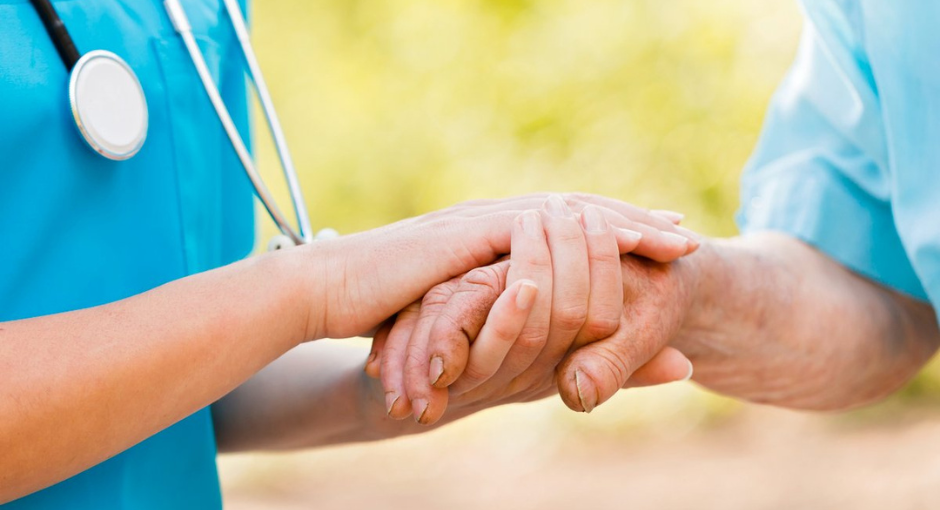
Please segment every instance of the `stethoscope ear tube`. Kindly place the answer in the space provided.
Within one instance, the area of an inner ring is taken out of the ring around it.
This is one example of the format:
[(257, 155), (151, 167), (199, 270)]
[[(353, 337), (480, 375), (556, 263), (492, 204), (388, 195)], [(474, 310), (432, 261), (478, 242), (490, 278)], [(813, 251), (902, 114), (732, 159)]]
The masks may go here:
[[(189, 21), (179, 0), (165, 0), (164, 5), (174, 27), (181, 37), (195, 67), (198, 75), (226, 133), (254, 188), (259, 199), (282, 233), (297, 245), (309, 243), (313, 240), (310, 231), (309, 222), (297, 179), (283, 136), (281, 129), (259, 70), (256, 63), (249, 70), (261, 98), (264, 111), (276, 141), (278, 151), (291, 192), (292, 201), (298, 218), (299, 231), (293, 228), (279, 208), (256, 168), (249, 152), (231, 117), (207, 66), (202, 53), (193, 35)], [(235, 12), (229, 10), (229, 16), (236, 27), (240, 26), (235, 19)], [(246, 41), (242, 40), (242, 48), (251, 47)], [(244, 25), (243, 19), (239, 18), (243, 29)], [(229, 1), (225, 8), (229, 9)], [(241, 16), (239, 8), (237, 16)], [(264, 94), (259, 93), (263, 88)], [(254, 54), (250, 52), (252, 59)]]
[(302, 191), (297, 175), (278, 116), (249, 38), (249, 34), (245, 21), (245, 17), (237, 0), (223, 0), (249, 70), (249, 75), (253, 82), (280, 159), (284, 176), (288, 186), (300, 232), (306, 242), (311, 242), (312, 228)]
[(283, 234), (289, 237), (295, 244), (303, 244), (307, 242), (302, 234), (294, 230), (278, 207), (256, 168), (249, 152), (230, 115), (212, 78), (200, 49), (192, 33), (191, 26), (179, 0), (165, 0), (164, 5), (175, 29), (180, 35), (195, 67), (198, 75), (226, 133), (254, 188), (259, 199)]

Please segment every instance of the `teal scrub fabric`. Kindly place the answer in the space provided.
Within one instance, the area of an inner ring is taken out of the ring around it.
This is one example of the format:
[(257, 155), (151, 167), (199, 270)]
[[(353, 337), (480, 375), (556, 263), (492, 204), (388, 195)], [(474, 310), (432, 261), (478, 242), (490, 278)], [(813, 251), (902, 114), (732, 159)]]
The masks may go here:
[[(0, 0), (0, 309), (0, 320), (6, 321), (90, 307), (141, 293), (174, 279), (229, 263), (245, 256), (253, 246), (253, 202), (249, 184), (208, 101), (182, 43), (158, 0), (62, 0), (54, 3), (80, 51), (109, 50), (124, 58), (141, 78), (150, 114), (149, 135), (139, 155), (125, 162), (107, 161), (85, 146), (71, 118), (67, 93), (68, 75), (36, 13), (26, 0)], [(214, 458), (216, 453), (210, 410), (205, 408), (125, 452), (63, 482), (5, 505), (3, 509), (209, 509), (222, 507)], [(246, 84), (241, 55), (219, 0), (183, 0), (209, 66), (243, 135), (248, 136)]]
[(738, 219), (743, 232), (776, 230), (801, 238), (858, 273), (911, 296), (940, 305), (940, 131), (940, 3), (935, 0), (807, 0), (802, 2), (805, 24), (796, 60), (774, 98), (759, 142), (742, 181), (742, 205)]

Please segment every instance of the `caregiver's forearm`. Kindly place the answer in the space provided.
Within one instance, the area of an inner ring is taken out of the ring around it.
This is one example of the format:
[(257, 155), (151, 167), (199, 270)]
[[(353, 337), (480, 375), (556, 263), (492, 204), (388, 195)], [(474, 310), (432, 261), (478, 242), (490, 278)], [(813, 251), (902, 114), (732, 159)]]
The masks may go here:
[(299, 260), (300, 252), (270, 254), (173, 282), (141, 295), (95, 308), (0, 324), (0, 503), (31, 493), (75, 474), (126, 449), (215, 401), (274, 359), (304, 339), (308, 311), (316, 291), (297, 275), (317, 261)]
[(928, 304), (905, 297), (861, 277), (803, 243), (785, 235), (768, 233), (706, 243), (689, 261), (693, 261), (699, 282), (693, 307), (675, 345), (693, 360), (697, 382), (723, 393), (757, 402), (797, 408), (832, 410), (861, 405), (886, 396), (907, 382), (935, 351), (940, 339), (933, 311)]
[[(341, 345), (328, 341), (300, 345), (266, 367), (244, 384), (212, 406), (217, 440), (220, 451), (275, 450), (306, 448), (345, 443), (379, 440), (404, 435), (425, 432), (435, 427), (419, 425), (413, 420), (394, 420), (387, 417), (381, 382), (366, 375), (363, 369), (369, 351), (367, 347)], [(451, 408), (440, 425), (451, 422), (479, 409)]]

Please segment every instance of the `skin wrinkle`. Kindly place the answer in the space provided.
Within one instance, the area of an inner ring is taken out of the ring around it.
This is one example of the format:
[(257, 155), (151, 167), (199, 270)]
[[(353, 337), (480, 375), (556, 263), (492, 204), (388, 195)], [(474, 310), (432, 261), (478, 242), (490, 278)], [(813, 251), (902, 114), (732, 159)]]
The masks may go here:
[[(788, 388), (791, 394), (795, 388), (787, 379), (776, 379), (768, 377), (761, 371), (742, 371), (732, 374), (734, 370), (730, 370), (719, 372), (732, 386), (750, 388), (763, 388), (763, 394), (750, 390), (742, 394), (745, 398), (762, 403), (771, 403), (782, 399), (782, 390)], [(767, 282), (767, 276), (775, 274), (771, 271), (759, 269), (769, 264), (769, 258), (759, 251), (754, 256), (754, 264), (758, 269), (733, 276), (739, 281), (755, 281), (774, 289), (778, 304), (778, 309), (789, 309), (793, 300), (792, 283), (800, 281), (801, 274), (792, 274), (788, 268), (784, 265), (782, 276), (778, 281)], [(777, 328), (770, 320), (774, 315), (765, 306), (765, 301), (758, 300), (750, 302), (747, 306), (729, 309), (709, 303), (713, 310), (719, 310), (722, 316), (711, 319), (718, 323), (725, 321), (725, 317), (742, 317), (741, 322), (754, 325), (754, 333), (746, 333), (755, 339), (764, 338), (764, 332)], [(762, 346), (763, 358), (784, 367), (792, 366), (786, 352), (773, 353), (767, 352), (768, 348), (773, 348), (773, 344), (761, 341), (754, 344)], [(735, 284), (731, 277), (732, 273), (730, 269), (711, 272), (720, 276), (719, 288), (733, 289)], [(732, 363), (738, 354), (733, 348), (727, 348), (723, 353), (724, 360), (735, 366), (741, 363)], [(731, 346), (719, 334), (702, 336), (714, 340), (709, 347), (720, 345)], [(703, 379), (708, 380), (708, 363), (700, 372)], [(799, 375), (805, 379), (807, 374), (805, 366)], [(717, 261), (723, 264), (731, 262), (722, 257)], [(697, 368), (703, 364), (696, 363)], [(784, 312), (780, 315), (790, 315)]]
[[(479, 369), (471, 364), (467, 364), (462, 375), (468, 378), (473, 381), (484, 381), (490, 378), (494, 374), (492, 373), (479, 371)], [(463, 393), (465, 394), (458, 395), (458, 397), (467, 395), (469, 393)]]
[[(623, 257), (627, 317), (635, 340), (614, 348), (598, 349), (602, 378), (621, 379), (626, 366), (633, 368), (642, 362), (647, 350), (655, 350), (671, 340), (695, 362), (695, 380), (717, 391), (751, 401), (804, 409), (837, 410), (858, 406), (887, 395), (910, 378), (936, 349), (940, 337), (932, 309), (925, 303), (916, 302), (862, 278), (799, 241), (779, 234), (767, 234), (710, 243), (692, 257), (675, 262), (670, 267)], [(507, 390), (491, 392), (510, 401), (530, 394), (534, 390), (511, 383)], [(573, 374), (565, 375), (562, 365), (552, 379), (574, 388)], [(599, 389), (605, 382), (594, 381)]]
[[(483, 320), (478, 321), (471, 326), (466, 326), (464, 319), (468, 317), (468, 312), (476, 311), (480, 315), (479, 306), (463, 307), (458, 308), (459, 319), (455, 319), (451, 314), (454, 307), (445, 306), (455, 297), (461, 297), (461, 292), (466, 294), (467, 289), (466, 285), (471, 285), (474, 290), (493, 290), (488, 286), (479, 284), (486, 279), (487, 273), (473, 270), (458, 281), (456, 279), (436, 287), (431, 292), (440, 291), (441, 302), (438, 307), (441, 311), (428, 330), (431, 335), (437, 330), (444, 329), (452, 334), (439, 336), (447, 340), (430, 343), (426, 353), (429, 361), (435, 357), (442, 357), (442, 371), (432, 386), (436, 388), (446, 387), (451, 381), (450, 373), (463, 367), (448, 366), (453, 364), (453, 359), (463, 359), (476, 335), (470, 328), (482, 328)], [(497, 292), (489, 292), (493, 300), (497, 297)], [(482, 276), (477, 284), (470, 281)], [(426, 308), (423, 312), (428, 313)]]
[[(539, 343), (542, 347), (528, 369), (512, 378), (509, 383), (510, 387), (534, 388), (541, 379), (551, 376), (552, 370), (560, 361), (585, 324), (588, 317), (588, 300), (590, 293), (590, 283), (587, 240), (580, 221), (569, 209), (553, 214), (543, 208), (541, 215), (548, 250), (544, 255), (544, 261), (559, 264), (565, 261), (573, 266), (570, 274), (564, 274), (569, 268), (550, 267), (547, 272), (554, 281), (550, 294), (544, 289), (550, 301), (549, 329)], [(539, 329), (528, 327), (530, 334)]]
[[(547, 331), (547, 323), (543, 319), (535, 322), (527, 321), (525, 327), (507, 356), (516, 361), (506, 363), (509, 374), (520, 373), (524, 367), (514, 366), (524, 362), (528, 367), (543, 348)], [(513, 260), (509, 268), (517, 279), (519, 274), (529, 275), (548, 274), (552, 269), (550, 252), (540, 249), (527, 256)], [(492, 398), (497, 395), (504, 394), (506, 387), (514, 387), (519, 380), (510, 380), (499, 385), (490, 384), (486, 386), (469, 389), (457, 389), (456, 394), (465, 396), (460, 400), (469, 401), (480, 398)], [(523, 237), (514, 238), (513, 244), (521, 241), (519, 239), (528, 239), (524, 242), (544, 242), (541, 232), (533, 240), (531, 232), (526, 232), (524, 223), (526, 218), (532, 220), (531, 214), (527, 217), (517, 217), (513, 229)], [(548, 286), (540, 286), (539, 296), (535, 306), (551, 306), (550, 280)], [(541, 223), (539, 216), (535, 216), (534, 221)], [(487, 303), (486, 308), (490, 307), (493, 303)], [(507, 275), (507, 283), (511, 276)], [(508, 269), (504, 265), (502, 269)]]
[[(531, 376), (525, 377), (516, 377), (501, 389), (477, 390), (470, 393), (470, 397), (499, 398), (506, 396), (507, 400), (528, 400), (530, 396), (545, 396), (554, 385), (558, 377), (554, 366), (571, 350), (571, 346), (565, 346), (564, 351), (557, 354), (557, 359), (546, 365), (545, 370), (547, 377), (535, 379)], [(619, 382), (626, 379), (627, 368), (620, 359), (613, 361), (617, 366), (603, 368), (611, 372), (605, 379)], [(647, 313), (650, 329), (655, 328), (657, 318), (656, 307), (650, 306)], [(653, 269), (661, 268), (659, 264), (651, 263), (652, 265), (641, 268), (647, 273), (654, 273), (658, 275), (669, 275), (668, 271), (661, 270), (657, 273)], [(637, 280), (646, 283), (650, 282), (648, 274), (638, 275)], [(539, 347), (543, 344), (542, 340), (545, 336), (545, 330), (538, 335)], [(590, 312), (590, 307), (584, 307), (583, 316)], [(527, 335), (523, 334), (520, 340), (525, 344)], [(612, 259), (615, 264), (621, 260), (616, 256)], [(653, 353), (644, 353), (643, 357), (650, 357)], [(618, 286), (618, 293), (622, 294), (622, 286)], [(572, 331), (576, 335), (580, 334), (583, 324), (579, 331)], [(620, 387), (618, 383), (618, 388), (610, 389), (611, 393)], [(564, 218), (571, 219), (573, 223), (578, 222), (573, 218)], [(486, 374), (472, 374), (478, 377)], [(643, 296), (646, 294), (641, 292), (637, 296)], [(659, 330), (667, 329), (660, 325)], [(618, 311), (618, 317), (623, 313)], [(617, 299), (622, 303), (622, 298)], [(687, 367), (683, 367), (683, 376), (684, 371)], [(609, 358), (609, 354), (603, 357)], [(556, 309), (560, 306), (555, 304)], [(583, 314), (576, 310), (579, 315)], [(648, 345), (647, 349), (653, 347)], [(618, 327), (620, 322), (618, 318)], [(657, 334), (661, 336), (662, 332)]]
[[(229, 451), (250, 448), (281, 448), (285, 445), (312, 446), (418, 432), (427, 429), (393, 422), (385, 415), (384, 394), (374, 391), (365, 421), (354, 406), (354, 388), (361, 387), (363, 352), (344, 358), (342, 364), (326, 363), (328, 348), (311, 358), (294, 345), (314, 337), (342, 337), (367, 333), (439, 283), (494, 259), (510, 250), (510, 224), (520, 211), (540, 206), (531, 199), (491, 201), (485, 210), (466, 206), (359, 234), (269, 254), (173, 282), (135, 298), (97, 308), (4, 324), (5, 359), (19, 360), (2, 373), (4, 386), (29, 374), (38, 378), (58, 374), (11, 390), (40, 408), (56, 408), (60, 402), (46, 403), (47, 393), (67, 402), (59, 418), (71, 426), (54, 428), (55, 421), (7, 415), (0, 422), (3, 482), (0, 486), (0, 502), (50, 485), (149, 436), (195, 409), (212, 404), (216, 437)], [(80, 354), (115, 339), (133, 338), (138, 351), (113, 349), (107, 363)], [(290, 370), (256, 373), (267, 364), (300, 360), (304, 361)], [(487, 402), (455, 408), (448, 421), (492, 404)], [(127, 314), (118, 325), (109, 313), (122, 306)], [(336, 296), (342, 289), (352, 295)], [(295, 405), (299, 398), (309, 405)]]
[[(701, 298), (677, 342), (696, 365), (696, 380), (717, 391), (748, 400), (805, 409), (842, 410), (872, 402), (894, 391), (910, 378), (936, 348), (938, 335), (929, 305), (914, 302), (857, 275), (799, 241), (777, 234), (767, 234), (718, 244), (704, 251), (711, 270), (703, 271)], [(720, 303), (708, 297), (721, 297)], [(904, 327), (911, 322), (917, 327)]]
[[(460, 239), (459, 243), (469, 258), (466, 260), (460, 258), (461, 262), (470, 262), (470, 264), (464, 264), (461, 266), (480, 267), (490, 263), (496, 258), (504, 254), (493, 244), (486, 240), (486, 244), (485, 248), (481, 248), (478, 244), (466, 244), (468, 240)], [(471, 225), (479, 224), (480, 225), (486, 225), (495, 217), (491, 215), (487, 215), (480, 218), (476, 218), (471, 221)]]
[[(446, 342), (435, 342), (434, 348), (429, 351), (429, 359), (439, 355), (445, 360), (443, 371), (439, 377), (439, 381), (450, 381), (450, 376), (448, 373), (448, 361), (459, 355), (458, 351), (462, 353), (472, 345), (474, 336), (470, 330), (466, 327), (457, 323), (454, 319), (449, 316), (443, 314), (437, 319), (450, 323), (455, 333), (461, 335), (463, 339), (456, 339), (453, 335), (449, 335), (445, 338), (452, 341)], [(431, 331), (438, 325), (436, 321)]]
[[(622, 359), (606, 345), (599, 348), (597, 354), (608, 361), (602, 365), (609, 373), (612, 381), (619, 381), (618, 386), (621, 386), (629, 378), (629, 374), (633, 371), (629, 367), (625, 366)], [(599, 403), (600, 397), (595, 399), (595, 402)]]

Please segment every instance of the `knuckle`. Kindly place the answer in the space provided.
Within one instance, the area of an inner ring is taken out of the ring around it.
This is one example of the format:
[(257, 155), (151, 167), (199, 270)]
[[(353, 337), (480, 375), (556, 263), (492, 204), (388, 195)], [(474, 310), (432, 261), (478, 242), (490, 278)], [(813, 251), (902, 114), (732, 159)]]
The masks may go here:
[(480, 383), (489, 379), (496, 372), (480, 366), (476, 363), (467, 364), (467, 366), (460, 378), (470, 383)]
[(604, 239), (596, 239), (590, 244), (588, 252), (588, 259), (592, 268), (597, 265), (612, 266), (619, 266), (621, 259), (620, 253), (615, 240), (612, 235), (608, 240), (608, 234), (597, 234)]
[(589, 317), (582, 328), (583, 335), (593, 339), (599, 339), (609, 337), (617, 331), (620, 325), (619, 311), (617, 315), (599, 314)]
[(550, 223), (546, 230), (546, 234), (549, 239), (560, 244), (567, 244), (584, 243), (584, 235), (583, 230), (579, 225), (576, 219), (572, 218), (558, 218), (557, 227), (553, 227)]
[(580, 330), (587, 320), (587, 304), (579, 305), (568, 306), (553, 310), (551, 320), (554, 327), (566, 331), (576, 331)]
[(511, 325), (500, 321), (495, 321), (489, 324), (489, 328), (492, 334), (497, 340), (508, 343), (513, 342), (519, 334), (519, 330)]
[(570, 206), (591, 201), (592, 195), (582, 192), (569, 192), (562, 194), (562, 196), (566, 202)]
[(528, 351), (540, 351), (546, 344), (549, 331), (544, 328), (530, 328), (525, 330), (517, 337), (515, 344), (519, 348)]
[(434, 287), (426, 293), (422, 300), (421, 305), (422, 308), (442, 306), (448, 302), (455, 292), (452, 286), (445, 283)]
[(464, 292), (474, 292), (481, 291), (488, 294), (499, 293), (504, 285), (504, 273), (500, 271), (494, 266), (487, 266), (474, 269), (466, 274), (461, 281), (461, 288), (457, 290)]
[(406, 356), (406, 363), (405, 361), (406, 372), (411, 372), (418, 371), (422, 364), (425, 364), (426, 360), (424, 358), (423, 352), (418, 352), (418, 349), (410, 349)]
[(532, 253), (522, 257), (514, 253), (514, 258), (510, 260), (510, 268), (516, 271), (521, 271), (526, 274), (550, 273), (552, 270), (552, 261), (550, 253), (546, 250)]

